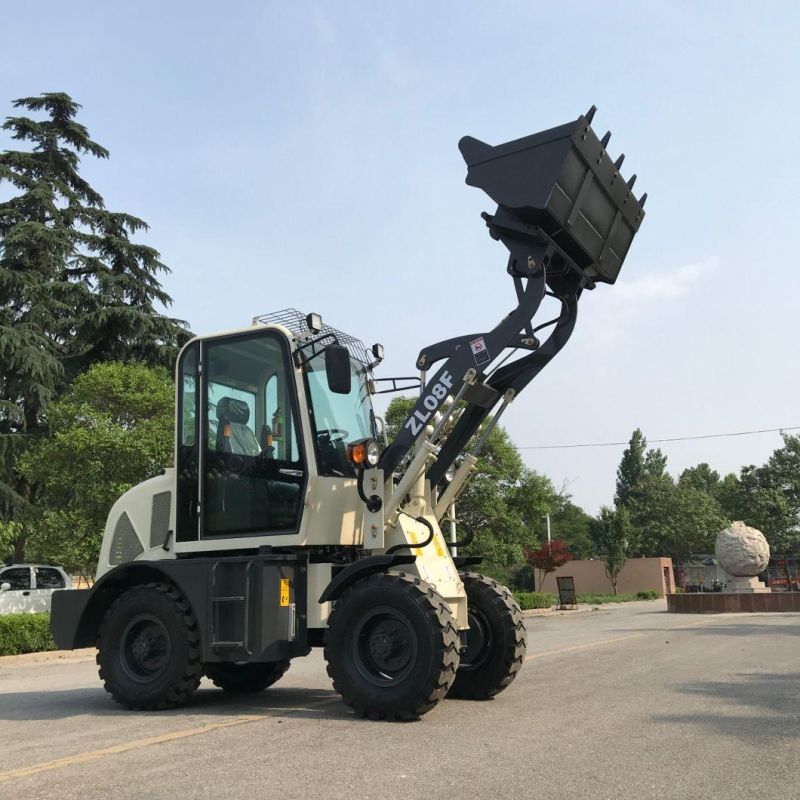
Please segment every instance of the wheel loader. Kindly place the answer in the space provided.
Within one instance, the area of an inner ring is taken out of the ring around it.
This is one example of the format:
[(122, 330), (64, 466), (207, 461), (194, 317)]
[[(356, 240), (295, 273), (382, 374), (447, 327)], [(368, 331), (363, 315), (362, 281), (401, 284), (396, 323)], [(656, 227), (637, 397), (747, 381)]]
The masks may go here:
[[(498, 207), (483, 217), (491, 236), (509, 250), (507, 270), (517, 298), (513, 309), (490, 331), (475, 331), (427, 346), (419, 353), (413, 378), (375, 378), (384, 351), (323, 323), (320, 316), (290, 309), (257, 317), (245, 328), (192, 339), (179, 354), (176, 367), (176, 432), (174, 466), (127, 491), (109, 511), (93, 588), (53, 594), (51, 630), (60, 649), (97, 645), (100, 678), (113, 698), (127, 708), (146, 710), (173, 708), (188, 700), (204, 676), (229, 692), (259, 692), (279, 680), (294, 659), (321, 647), (334, 688), (357, 714), (374, 719), (412, 720), (428, 712), (446, 696), (485, 701), (507, 688), (523, 665), (527, 638), (520, 610), (508, 589), (476, 571), (481, 557), (454, 554), (474, 535), (470, 530), (459, 543), (442, 534), (455, 520), (455, 504), (478, 462), (487, 437), (508, 405), (566, 344), (575, 326), (579, 297), (601, 283), (613, 284), (644, 216), (644, 201), (620, 175), (623, 156), (613, 161), (606, 151), (610, 133), (599, 139), (591, 127), (595, 108), (569, 123), (496, 146), (465, 136), (458, 145), (468, 167), (467, 184), (482, 189)], [(420, 392), (413, 408), (390, 443), (372, 406), (373, 395), (412, 387)], [(534, 317), (545, 299), (559, 311), (554, 318), (534, 325)]]

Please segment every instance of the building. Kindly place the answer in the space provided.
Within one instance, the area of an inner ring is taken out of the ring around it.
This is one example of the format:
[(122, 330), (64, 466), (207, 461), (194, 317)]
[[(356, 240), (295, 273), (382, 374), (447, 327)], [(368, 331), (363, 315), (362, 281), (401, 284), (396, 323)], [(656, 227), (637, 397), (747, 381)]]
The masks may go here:
[[(634, 558), (627, 561), (618, 578), (616, 590), (620, 593), (635, 593), (641, 591), (655, 590), (661, 596), (674, 591), (675, 583), (671, 558)], [(558, 594), (556, 577), (573, 576), (576, 593), (594, 593), (609, 594), (614, 591), (605, 571), (605, 565), (601, 558), (587, 560), (573, 560), (544, 577), (541, 588), (537, 586), (535, 590)]]

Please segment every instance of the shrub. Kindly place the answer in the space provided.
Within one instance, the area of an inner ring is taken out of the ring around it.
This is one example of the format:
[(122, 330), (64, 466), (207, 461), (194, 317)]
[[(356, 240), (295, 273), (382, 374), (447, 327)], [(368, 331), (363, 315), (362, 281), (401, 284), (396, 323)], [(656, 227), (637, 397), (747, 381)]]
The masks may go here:
[(50, 615), (45, 613), (19, 614), (0, 615), (0, 656), (52, 650), (56, 649), (50, 631)]
[(545, 608), (549, 608), (556, 603), (557, 599), (555, 595), (547, 593), (531, 592), (516, 592), (514, 595), (522, 610)]
[(659, 598), (660, 596), (659, 592), (655, 590), (644, 590), (636, 593), (636, 598), (639, 600), (654, 600)]

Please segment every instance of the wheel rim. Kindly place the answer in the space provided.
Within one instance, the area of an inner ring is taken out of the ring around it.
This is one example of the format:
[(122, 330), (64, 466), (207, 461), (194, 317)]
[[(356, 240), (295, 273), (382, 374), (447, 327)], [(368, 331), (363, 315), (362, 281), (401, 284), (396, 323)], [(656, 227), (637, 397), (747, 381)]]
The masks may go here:
[(417, 636), (409, 618), (397, 609), (386, 607), (378, 607), (369, 611), (358, 623), (353, 640), (353, 656), (355, 665), (363, 678), (376, 686), (386, 687), (401, 683), (410, 673), (416, 664), (418, 651)]
[(171, 644), (169, 635), (163, 621), (152, 615), (138, 615), (129, 622), (122, 635), (121, 664), (127, 676), (136, 682), (145, 683), (152, 680), (161, 673), (169, 661), (171, 653)]
[(468, 611), (469, 628), (466, 637), (466, 646), (461, 658), (459, 670), (475, 670), (484, 664), (490, 654), (493, 641), (491, 628), (485, 616), (480, 610), (470, 607)]

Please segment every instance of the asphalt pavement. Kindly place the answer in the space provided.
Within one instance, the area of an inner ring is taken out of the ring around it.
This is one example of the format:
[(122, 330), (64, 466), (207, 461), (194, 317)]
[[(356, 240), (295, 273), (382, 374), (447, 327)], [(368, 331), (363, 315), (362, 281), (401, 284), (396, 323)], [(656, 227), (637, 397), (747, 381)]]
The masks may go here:
[(380, 723), (356, 719), (332, 691), (320, 652), (294, 662), (286, 676), (266, 693), (237, 700), (204, 681), (191, 706), (170, 712), (138, 713), (120, 709), (102, 689), (91, 655), (55, 661), (0, 660), (0, 797), (17, 798), (237, 798), (390, 799), (535, 798), (539, 800), (622, 800), (747, 797), (800, 797), (800, 614), (668, 615), (663, 601), (607, 606), (592, 613), (528, 618), (529, 642), (527, 664), (510, 688), (489, 703), (447, 700), (417, 723)]

